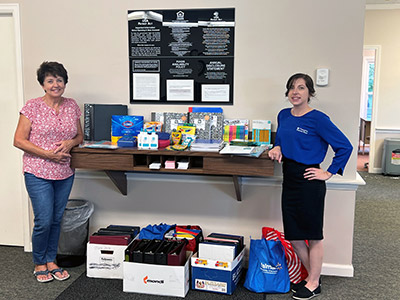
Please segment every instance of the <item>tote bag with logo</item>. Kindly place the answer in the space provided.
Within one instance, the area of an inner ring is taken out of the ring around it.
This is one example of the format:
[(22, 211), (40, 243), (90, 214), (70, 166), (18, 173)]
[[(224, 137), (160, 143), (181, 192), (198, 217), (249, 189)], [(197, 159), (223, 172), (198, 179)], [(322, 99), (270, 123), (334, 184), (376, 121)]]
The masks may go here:
[(262, 227), (262, 236), (267, 240), (276, 240), (274, 241), (280, 240), (285, 250), (286, 259), (289, 275), (290, 281), (295, 284), (300, 282), (306, 278), (307, 278), (308, 274), (306, 269), (297, 255), (294, 250), (292, 245), (289, 241), (285, 239), (284, 234), (275, 229), (271, 227)]
[(265, 239), (255, 240), (251, 239), (250, 244), (249, 265), (244, 285), (248, 290), (259, 293), (285, 293), (289, 291), (290, 283), (288, 271), (283, 247), (280, 241), (268, 241)]

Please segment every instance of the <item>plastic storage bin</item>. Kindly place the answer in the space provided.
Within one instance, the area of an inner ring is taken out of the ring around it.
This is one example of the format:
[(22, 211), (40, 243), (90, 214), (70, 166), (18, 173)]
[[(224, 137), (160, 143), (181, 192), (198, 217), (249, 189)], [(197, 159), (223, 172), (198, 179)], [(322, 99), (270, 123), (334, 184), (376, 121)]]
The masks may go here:
[(61, 229), (57, 255), (57, 264), (61, 267), (72, 267), (80, 265), (84, 263), (86, 259), (86, 248), (88, 240), (89, 223), (89, 219), (94, 210), (94, 205), (90, 202), (86, 200), (76, 199), (69, 199), (61, 223)]
[(382, 173), (385, 175), (400, 175), (400, 139), (388, 138), (384, 139), (384, 144), (382, 160)]

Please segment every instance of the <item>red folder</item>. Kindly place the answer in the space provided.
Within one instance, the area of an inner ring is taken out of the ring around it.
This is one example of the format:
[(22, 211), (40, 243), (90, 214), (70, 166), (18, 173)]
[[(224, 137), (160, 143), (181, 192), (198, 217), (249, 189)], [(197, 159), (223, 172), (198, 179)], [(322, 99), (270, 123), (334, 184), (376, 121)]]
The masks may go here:
[(177, 247), (176, 247), (169, 252), (167, 257), (168, 265), (178, 266), (182, 266), (185, 264), (186, 258), (186, 242), (181, 242), (183, 243), (178, 243)]
[(93, 235), (89, 237), (89, 242), (93, 244), (100, 244), (119, 245), (128, 245), (132, 239), (130, 235), (118, 236), (95, 235), (94, 235)]

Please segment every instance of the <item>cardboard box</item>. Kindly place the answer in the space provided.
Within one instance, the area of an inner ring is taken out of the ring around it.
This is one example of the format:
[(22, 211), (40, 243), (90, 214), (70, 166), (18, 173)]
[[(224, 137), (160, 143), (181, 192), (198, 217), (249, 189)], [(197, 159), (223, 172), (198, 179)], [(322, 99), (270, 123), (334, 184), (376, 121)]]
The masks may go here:
[(129, 292), (158, 295), (168, 296), (185, 297), (189, 289), (189, 273), (190, 259), (192, 256), (192, 252), (186, 252), (186, 262), (184, 266), (180, 266), (158, 265), (123, 261), (123, 292)]
[(98, 278), (123, 279), (123, 261), (124, 261), (126, 245), (117, 245), (97, 244), (87, 243), (87, 276), (90, 277)]
[(197, 255), (191, 258), (192, 272), (192, 289), (197, 290), (213, 292), (231, 295), (236, 288), (241, 276), (242, 272), (243, 259), (245, 251), (245, 246), (238, 256), (232, 261), (222, 261), (202, 258), (198, 258)]

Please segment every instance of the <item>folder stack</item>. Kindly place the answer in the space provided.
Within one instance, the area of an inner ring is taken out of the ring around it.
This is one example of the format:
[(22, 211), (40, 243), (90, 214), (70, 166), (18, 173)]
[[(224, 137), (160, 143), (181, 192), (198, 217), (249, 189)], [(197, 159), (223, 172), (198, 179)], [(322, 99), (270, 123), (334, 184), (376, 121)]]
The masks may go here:
[(140, 240), (136, 239), (130, 244), (125, 251), (125, 261), (130, 262), (153, 264), (169, 265), (176, 266), (181, 266), (185, 264), (186, 256), (186, 241), (169, 240), (165, 240), (153, 239), (154, 240), (144, 239)]
[(101, 228), (96, 232), (92, 234), (89, 238), (89, 242), (92, 244), (98, 244), (119, 245), (128, 245), (136, 236), (140, 232), (140, 227), (136, 226), (114, 225), (110, 225), (106, 228)]
[(244, 240), (243, 236), (227, 234), (217, 233), (212, 233), (204, 238), (203, 242), (199, 244), (199, 257), (209, 259), (219, 260), (226, 261), (233, 261), (236, 257), (242, 250), (244, 246)]

